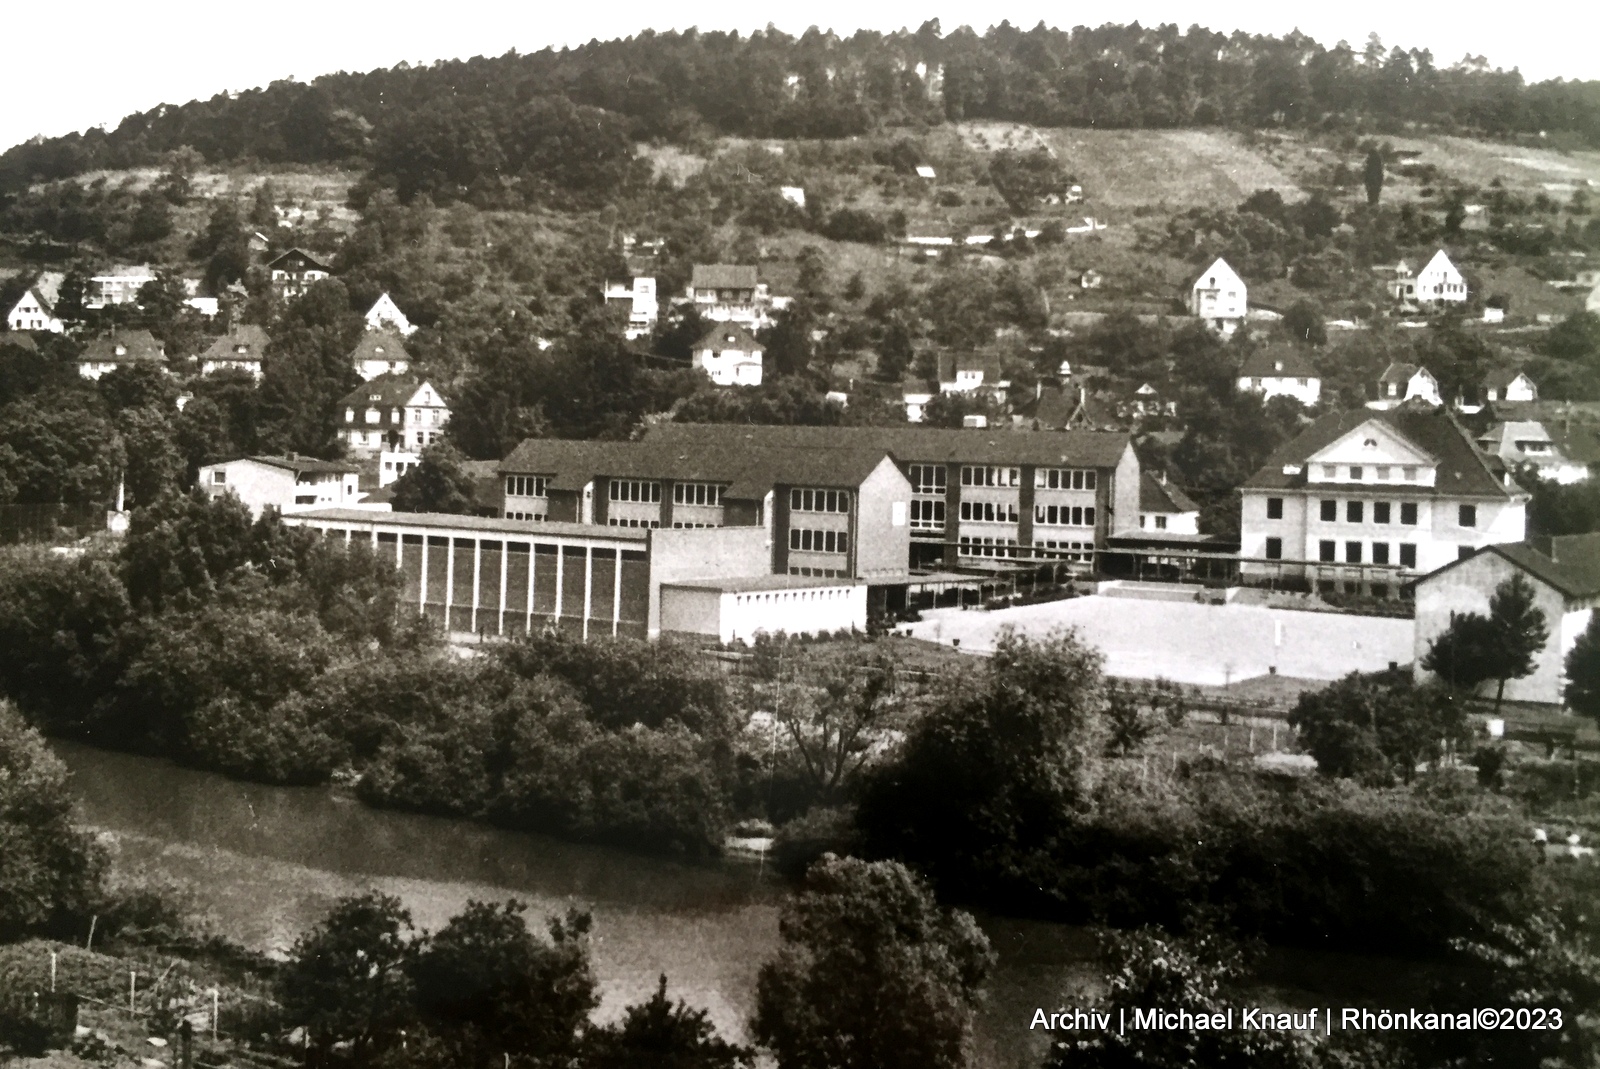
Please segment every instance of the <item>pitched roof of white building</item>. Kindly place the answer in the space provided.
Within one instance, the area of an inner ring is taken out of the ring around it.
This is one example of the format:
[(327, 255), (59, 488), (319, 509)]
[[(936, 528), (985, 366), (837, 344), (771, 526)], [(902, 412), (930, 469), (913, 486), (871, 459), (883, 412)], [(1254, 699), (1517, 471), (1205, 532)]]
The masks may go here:
[(1242, 279), (1223, 258), (1218, 257), (1194, 283), (1193, 289), (1223, 289), (1230, 285), (1244, 288), (1245, 284)]
[(1456, 281), (1461, 280), (1461, 275), (1444, 251), (1439, 249), (1419, 274), (1419, 277), (1435, 274), (1439, 274)]

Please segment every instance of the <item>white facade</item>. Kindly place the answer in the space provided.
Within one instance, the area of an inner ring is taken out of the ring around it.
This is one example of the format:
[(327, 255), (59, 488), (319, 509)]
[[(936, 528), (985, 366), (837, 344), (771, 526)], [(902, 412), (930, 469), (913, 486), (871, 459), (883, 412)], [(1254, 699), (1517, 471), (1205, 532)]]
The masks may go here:
[(1438, 381), (1426, 368), (1412, 368), (1407, 365), (1391, 365), (1379, 382), (1379, 399), (1367, 403), (1368, 408), (1383, 410), (1396, 407), (1410, 400), (1419, 399), (1436, 408), (1442, 404)]
[(1588, 463), (1568, 456), (1541, 421), (1505, 421), (1491, 426), (1478, 440), (1479, 447), (1487, 454), (1498, 456), (1510, 467), (1532, 466), (1540, 478), (1564, 485), (1585, 481), (1590, 477)]
[(254, 518), (259, 518), (267, 507), (273, 507), (283, 514), (327, 507), (357, 507), (360, 497), (357, 472), (353, 467), (321, 461), (303, 461), (287, 458), (244, 458), (201, 467), (198, 478), (199, 488), (211, 498), (232, 494), (248, 506)]
[(1420, 272), (1413, 277), (1404, 261), (1397, 268), (1395, 281), (1391, 285), (1391, 294), (1399, 301), (1420, 304), (1467, 301), (1468, 288), (1463, 277), (1441, 248)]
[(626, 282), (605, 281), (603, 294), (606, 305), (626, 308), (627, 318), (625, 336), (632, 341), (653, 331), (659, 316), (659, 307), (655, 277), (637, 276)]
[(1489, 401), (1520, 402), (1529, 402), (1538, 400), (1537, 386), (1525, 373), (1519, 372), (1505, 384), (1490, 384), (1485, 387), (1485, 399)]
[(1313, 407), (1320, 402), (1321, 379), (1313, 374), (1294, 374), (1293, 371), (1306, 369), (1286, 368), (1284, 360), (1275, 360), (1269, 366), (1258, 368), (1247, 368), (1246, 371), (1259, 371), (1259, 374), (1243, 373), (1238, 380), (1237, 387), (1240, 392), (1254, 392), (1262, 395), (1263, 403), (1277, 396), (1290, 396), (1306, 407)]
[(147, 266), (133, 267), (114, 267), (104, 274), (96, 275), (90, 278), (83, 297), (84, 306), (89, 309), (99, 309), (107, 306), (135, 303), (140, 289), (147, 283), (155, 281), (157, 275)]
[(1206, 325), (1225, 334), (1232, 334), (1243, 323), (1248, 306), (1246, 285), (1237, 273), (1223, 259), (1219, 258), (1194, 282), (1189, 301), (1190, 313), (1204, 321)]
[(408, 384), (398, 394), (388, 384), (374, 381), (369, 387), (360, 388), (346, 397), (341, 434), (351, 452), (366, 455), (390, 452), (418, 455), (442, 434), (451, 412), (430, 383)]
[(759, 386), (762, 380), (764, 352), (745, 331), (735, 328), (721, 328), (710, 332), (699, 344), (696, 351), (696, 362), (715, 384), (723, 386)]
[(34, 289), (30, 288), (12, 308), (7, 317), (8, 327), (14, 331), (47, 331), (55, 333), (63, 332), (64, 326), (61, 320), (57, 318)]
[(717, 637), (721, 643), (752, 642), (758, 634), (812, 635), (865, 629), (867, 622), (867, 584), (849, 582), (817, 583), (784, 575), (740, 580), (705, 580), (661, 584), (661, 632)]
[(412, 325), (387, 292), (384, 292), (365, 315), (367, 329), (371, 331), (388, 330), (395, 331), (405, 336), (411, 335), (417, 328)]

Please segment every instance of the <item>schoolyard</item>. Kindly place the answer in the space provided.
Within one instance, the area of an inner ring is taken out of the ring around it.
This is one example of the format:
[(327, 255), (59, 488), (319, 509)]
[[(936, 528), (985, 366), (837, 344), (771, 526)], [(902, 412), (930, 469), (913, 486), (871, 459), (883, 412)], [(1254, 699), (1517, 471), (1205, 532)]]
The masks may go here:
[(1104, 652), (1108, 674), (1133, 678), (1162, 678), (1189, 684), (1222, 685), (1276, 671), (1281, 676), (1332, 681), (1352, 671), (1374, 671), (1413, 660), (1413, 624), (1412, 620), (1269, 608), (1251, 605), (1214, 605), (1096, 596), (990, 611), (944, 609), (924, 611), (922, 621), (907, 625), (914, 637), (948, 646), (957, 638), (962, 652), (991, 653), (997, 633), (1008, 625), (1029, 636), (1042, 636), (1057, 628), (1076, 628), (1087, 642)]

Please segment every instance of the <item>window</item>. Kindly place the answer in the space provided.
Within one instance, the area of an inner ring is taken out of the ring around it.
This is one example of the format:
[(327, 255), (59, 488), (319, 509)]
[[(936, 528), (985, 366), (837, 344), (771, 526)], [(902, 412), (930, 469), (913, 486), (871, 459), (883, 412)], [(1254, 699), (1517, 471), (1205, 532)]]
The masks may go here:
[(213, 485), (226, 485), (226, 471), (222, 470), (217, 470), (212, 473), (212, 480)]
[(1391, 523), (1391, 503), (1379, 501), (1381, 502), (1374, 502), (1373, 515), (1373, 522), (1377, 524), (1387, 524)]
[(295, 504), (300, 505), (311, 505), (316, 503), (316, 496), (313, 494), (309, 495), (296, 495), (295, 500)]
[(801, 489), (790, 489), (790, 507), (792, 511), (836, 513), (848, 513), (850, 509), (849, 492), (845, 491)]
[(1353, 523), (1359, 523), (1364, 522), (1364, 502), (1360, 501), (1348, 501), (1346, 504), (1346, 517), (1348, 522)]
[(1403, 502), (1401, 505), (1401, 519), (1400, 521), (1402, 525), (1416, 525), (1418, 522), (1418, 505), (1414, 502)]
[(380, 412), (375, 408), (369, 408), (365, 413), (365, 422), (368, 424), (375, 424), (379, 422), (381, 418)]
[(612, 479), (609, 483), (609, 500), (615, 502), (659, 503), (661, 499), (661, 485), (657, 481)]
[(1345, 559), (1347, 563), (1358, 564), (1362, 562), (1363, 554), (1363, 543), (1359, 541), (1348, 541), (1345, 545)]
[(354, 409), (352, 408), (346, 408), (346, 423), (353, 423), (355, 418)]
[(1283, 518), (1283, 498), (1268, 498), (1266, 501), (1266, 514), (1268, 519), (1278, 520)]
[(508, 476), (506, 480), (506, 496), (531, 497), (537, 497), (542, 498), (547, 496), (548, 478), (543, 476)]
[(1464, 504), (1458, 507), (1458, 526), (1465, 528), (1472, 528), (1476, 526), (1476, 505)]
[(961, 471), (962, 485), (967, 486), (1013, 487), (1020, 485), (1020, 468), (1011, 468), (991, 466), (962, 466)]
[(1333, 479), (1337, 478), (1337, 467), (1333, 465), (1324, 465), (1322, 468), (1323, 477), (1326, 479)]
[(1386, 565), (1390, 563), (1390, 547), (1388, 543), (1376, 542), (1372, 544), (1372, 562), (1375, 564), (1381, 564)]
[(923, 500), (913, 499), (910, 503), (910, 527), (915, 529), (942, 530), (944, 526), (946, 502), (942, 501)]
[(719, 484), (695, 483), (675, 483), (673, 487), (673, 504), (682, 505), (719, 506), (723, 504), (724, 486)]
[(1416, 568), (1416, 546), (1413, 544), (1403, 544), (1399, 544), (1399, 562), (1402, 567), (1409, 568)]
[(1085, 490), (1096, 490), (1096, 471), (1087, 469), (1041, 469), (1035, 471), (1034, 484), (1036, 489)]
[(1277, 537), (1269, 537), (1266, 539), (1265, 554), (1266, 558), (1272, 560), (1282, 560), (1282, 539)]
[(1166, 530), (1168, 517), (1165, 515), (1157, 515), (1154, 517), (1155, 523), (1155, 528), (1159, 530)]
[(1458, 560), (1464, 560), (1472, 556), (1475, 551), (1473, 546), (1462, 545), (1458, 547)]
[(1038, 505), (1035, 508), (1035, 523), (1048, 526), (1095, 526), (1095, 507)]
[(1391, 474), (1391, 468), (1387, 465), (1380, 465), (1375, 467), (1375, 476), (1377, 480), (1382, 481), (1390, 480)]
[(960, 518), (964, 521), (980, 522), (1013, 523), (1018, 522), (1019, 517), (1016, 503), (976, 502), (963, 501), (960, 505)]
[(1320, 512), (1321, 520), (1325, 522), (1333, 522), (1337, 521), (1337, 502), (1333, 500), (1322, 500), (1320, 504)]
[(804, 529), (790, 529), (790, 549), (803, 552), (834, 553), (842, 554), (848, 552), (848, 533), (840, 531), (827, 531)]
[(1404, 466), (1402, 470), (1404, 481), (1416, 481), (1418, 470), (1415, 466)]
[(1364, 477), (1364, 468), (1361, 466), (1351, 466), (1349, 470), (1350, 479), (1354, 481), (1361, 481)]
[(1336, 559), (1336, 543), (1331, 540), (1323, 540), (1319, 542), (1319, 560), (1325, 562), (1334, 562)]
[(909, 478), (914, 493), (944, 495), (946, 491), (947, 468), (943, 465), (921, 464), (911, 464), (909, 468)]

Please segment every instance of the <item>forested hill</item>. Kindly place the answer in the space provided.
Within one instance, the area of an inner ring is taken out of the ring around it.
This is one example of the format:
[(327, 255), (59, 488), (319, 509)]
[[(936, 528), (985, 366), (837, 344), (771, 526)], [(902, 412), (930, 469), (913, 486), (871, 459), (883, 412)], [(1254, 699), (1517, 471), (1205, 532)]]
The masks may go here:
[(1331, 49), (1297, 33), (1280, 38), (1165, 26), (1019, 30), (1005, 23), (980, 36), (966, 27), (944, 36), (936, 20), (911, 33), (861, 32), (847, 39), (824, 33), (652, 33), (564, 50), (331, 75), (129, 115), (113, 132), (97, 130), (18, 145), (0, 156), (0, 192), (14, 192), (32, 182), (156, 162), (167, 151), (190, 145), (210, 162), (341, 163), (372, 170), (374, 179), (403, 193), (510, 205), (599, 198), (628, 176), (633, 140), (687, 141), (708, 134), (791, 137), (842, 137), (895, 125), (987, 118), (1057, 126), (1176, 127), (1192, 125), (1315, 126), (1391, 134), (1413, 126), (1497, 136), (1542, 134), (1560, 144), (1600, 146), (1600, 82), (1551, 81), (1532, 85), (1477, 60), (1440, 68), (1428, 52), (1385, 47), (1373, 37), (1361, 52), (1342, 44)]

